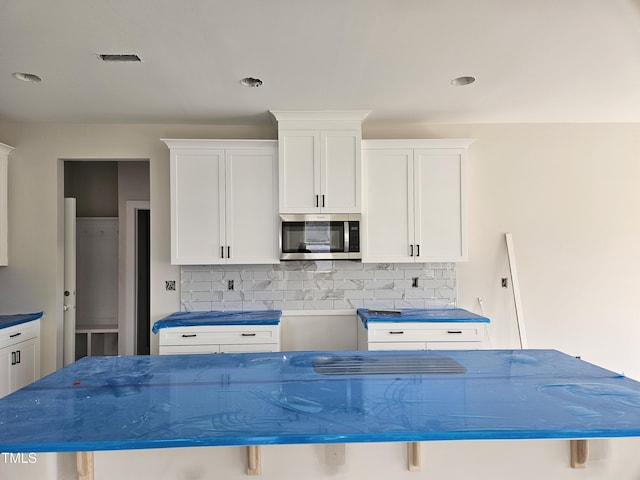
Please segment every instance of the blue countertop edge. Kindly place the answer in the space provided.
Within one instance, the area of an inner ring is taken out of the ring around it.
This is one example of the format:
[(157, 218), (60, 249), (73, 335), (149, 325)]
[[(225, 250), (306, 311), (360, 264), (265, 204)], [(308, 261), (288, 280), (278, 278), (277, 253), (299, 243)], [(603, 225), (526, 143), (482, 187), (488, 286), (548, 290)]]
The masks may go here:
[(448, 322), (455, 323), (490, 323), (490, 319), (476, 314), (460, 308), (444, 308), (422, 309), (399, 309), (400, 313), (377, 313), (369, 314), (369, 308), (358, 308), (357, 313), (366, 329), (369, 322), (385, 322), (430, 323), (444, 323)]
[(4, 315), (0, 315), (0, 329), (2, 329), (28, 322), (39, 319), (43, 316), (43, 311), (39, 312), (23, 314)]
[(208, 311), (176, 312), (155, 322), (152, 329), (153, 334), (157, 334), (160, 329), (187, 326), (205, 326), (228, 325), (279, 325), (281, 320), (282, 311), (278, 310), (260, 310), (258, 311)]

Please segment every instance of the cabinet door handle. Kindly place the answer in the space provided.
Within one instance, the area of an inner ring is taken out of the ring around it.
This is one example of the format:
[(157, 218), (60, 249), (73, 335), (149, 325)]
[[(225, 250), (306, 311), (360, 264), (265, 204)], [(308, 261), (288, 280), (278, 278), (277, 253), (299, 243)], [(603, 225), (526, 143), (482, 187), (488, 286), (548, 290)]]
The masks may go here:
[(464, 333), (460, 330), (448, 330), (447, 333), (450, 334), (461, 334)]
[(221, 254), (220, 258), (224, 258), (224, 246), (221, 246)]
[(227, 247), (227, 258), (231, 258), (231, 252), (230, 248), (232, 247), (228, 246)]
[(316, 203), (316, 207), (319, 207), (319, 195), (315, 195)]
[(412, 243), (410, 246), (410, 256), (414, 256), (414, 246)]
[(417, 252), (416, 256), (420, 256), (420, 245), (418, 244), (416, 244)]
[(21, 352), (19, 349), (17, 352), (17, 362), (15, 363), (20, 364), (21, 362)]
[(11, 365), (16, 365), (17, 361), (16, 363), (16, 352), (11, 352), (12, 360)]
[(246, 337), (255, 337), (256, 335), (256, 333), (242, 333), (241, 336)]
[(322, 207), (325, 207), (325, 196), (323, 193), (322, 198)]
[(10, 338), (14, 338), (19, 336), (23, 333), (22, 332), (18, 332), (16, 333), (15, 333), (11, 335), (10, 334)]
[(182, 337), (185, 338), (190, 338), (197, 337), (197, 334), (182, 334)]
[(404, 331), (389, 331), (389, 334), (395, 335), (400, 334), (404, 334)]

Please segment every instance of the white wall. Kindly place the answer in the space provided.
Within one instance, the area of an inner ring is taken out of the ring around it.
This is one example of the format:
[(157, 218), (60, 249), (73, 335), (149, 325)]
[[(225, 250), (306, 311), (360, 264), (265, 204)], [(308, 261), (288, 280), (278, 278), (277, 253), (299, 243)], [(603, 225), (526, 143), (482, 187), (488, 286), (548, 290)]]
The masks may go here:
[[(478, 312), (477, 298), (482, 297), (486, 314), (492, 318), (491, 337), (494, 347), (516, 347), (517, 339), (511, 290), (500, 288), (500, 278), (509, 276), (503, 233), (513, 233), (529, 342), (531, 348), (557, 348), (640, 380), (640, 324), (637, 309), (640, 268), (640, 125), (385, 125), (364, 124), (364, 138), (413, 138), (476, 137), (469, 154), (469, 262), (458, 266), (458, 304)], [(10, 266), (0, 269), (0, 313), (44, 309), (47, 316), (43, 324), (43, 374), (55, 369), (61, 341), (53, 341), (62, 317), (61, 254), (61, 189), (58, 159), (89, 158), (137, 158), (150, 160), (152, 227), (152, 321), (179, 309), (179, 293), (164, 292), (164, 280), (179, 280), (178, 268), (169, 265), (168, 151), (158, 138), (275, 138), (274, 126), (248, 127), (133, 125), (32, 125), (0, 124), (0, 141), (16, 147), (9, 164)], [(600, 458), (585, 473), (568, 470), (566, 442), (559, 442), (555, 456), (536, 462), (549, 446), (534, 450), (523, 444), (521, 454), (507, 457), (496, 452), (499, 469), (483, 471), (467, 466), (477, 479), (510, 478), (522, 474), (523, 457), (530, 459), (525, 470), (536, 472), (535, 478), (639, 478), (640, 463), (634, 462), (638, 441), (605, 442)], [(475, 455), (474, 443), (452, 447), (457, 459)], [(240, 466), (217, 472), (226, 478), (245, 477)], [(428, 478), (426, 472), (411, 478)], [(360, 478), (354, 469), (350, 478)]]

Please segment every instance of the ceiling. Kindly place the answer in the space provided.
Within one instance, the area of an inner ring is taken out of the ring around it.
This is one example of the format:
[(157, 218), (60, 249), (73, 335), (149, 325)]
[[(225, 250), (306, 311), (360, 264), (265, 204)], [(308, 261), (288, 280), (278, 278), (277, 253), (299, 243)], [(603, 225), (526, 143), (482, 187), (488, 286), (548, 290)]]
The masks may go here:
[[(224, 123), (257, 124), (270, 121), (268, 110), (372, 110), (366, 122), (502, 123), (523, 122), (640, 122), (640, 0), (144, 0), (0, 0), (0, 119), (15, 122), (164, 123)], [(104, 63), (97, 54), (139, 54), (141, 63)], [(24, 83), (12, 77), (15, 72), (33, 73), (43, 78), (41, 83)], [(476, 82), (462, 87), (451, 86), (452, 78), (474, 75)], [(241, 86), (242, 77), (258, 77), (264, 82), (258, 89)]]

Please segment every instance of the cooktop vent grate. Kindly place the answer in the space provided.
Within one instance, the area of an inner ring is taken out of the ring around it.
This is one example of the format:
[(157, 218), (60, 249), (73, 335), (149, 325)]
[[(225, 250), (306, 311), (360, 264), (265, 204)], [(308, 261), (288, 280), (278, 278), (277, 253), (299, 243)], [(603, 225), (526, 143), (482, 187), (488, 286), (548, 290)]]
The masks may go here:
[(424, 353), (413, 355), (380, 355), (376, 356), (346, 355), (327, 356), (315, 357), (312, 361), (313, 368), (316, 373), (324, 375), (351, 375), (416, 374), (461, 374), (466, 372), (466, 368), (451, 358), (436, 354), (428, 354)]

